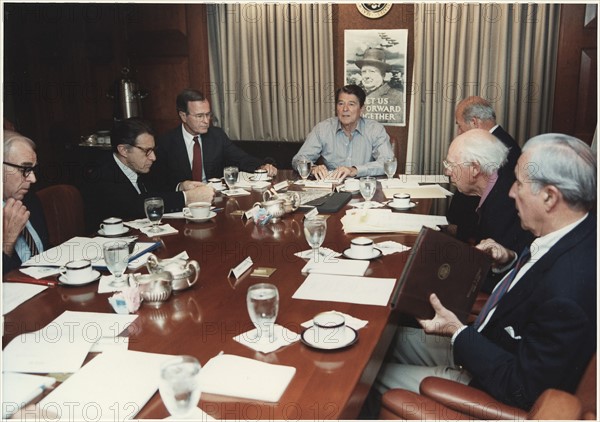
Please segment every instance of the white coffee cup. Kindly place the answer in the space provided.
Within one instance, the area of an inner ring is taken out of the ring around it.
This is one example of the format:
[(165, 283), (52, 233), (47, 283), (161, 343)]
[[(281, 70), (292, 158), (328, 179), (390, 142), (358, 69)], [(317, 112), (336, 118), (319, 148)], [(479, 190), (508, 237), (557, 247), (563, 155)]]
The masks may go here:
[(215, 189), (217, 190), (221, 190), (223, 187), (223, 185), (221, 179), (217, 178), (210, 178), (208, 181), (209, 185)]
[(314, 340), (316, 343), (325, 344), (329, 343), (334, 344), (342, 343), (345, 339), (346, 330), (345, 327), (345, 319), (342, 314), (334, 311), (330, 311), (328, 312), (323, 312), (318, 314), (313, 318), (314, 336)]
[(354, 256), (359, 258), (361, 257), (370, 258), (373, 254), (373, 249), (374, 245), (373, 240), (366, 237), (358, 237), (351, 240), (351, 251)]
[(262, 181), (267, 180), (268, 176), (268, 174), (267, 170), (261, 169), (256, 169), (254, 173), (254, 180), (257, 181)]
[(195, 202), (189, 204), (188, 207), (183, 208), (183, 213), (185, 217), (198, 219), (201, 218), (205, 218), (209, 216), (210, 212), (210, 208), (211, 204), (207, 202)]
[(70, 284), (82, 284), (88, 282), (92, 279), (93, 274), (91, 261), (84, 259), (79, 260), (71, 261), (59, 268), (59, 272), (66, 278), (66, 281)]
[(360, 181), (357, 179), (347, 179), (346, 178), (344, 188), (345, 186), (345, 190), (350, 191), (355, 191), (359, 190), (360, 185)]
[(100, 228), (104, 231), (104, 233), (108, 235), (121, 234), (124, 228), (122, 219), (117, 217), (111, 217), (104, 220), (102, 224), (100, 224)]
[(410, 194), (406, 193), (396, 193), (398, 194), (394, 194), (392, 204), (397, 207), (399, 207), (406, 208), (410, 206), (410, 198), (411, 200)]

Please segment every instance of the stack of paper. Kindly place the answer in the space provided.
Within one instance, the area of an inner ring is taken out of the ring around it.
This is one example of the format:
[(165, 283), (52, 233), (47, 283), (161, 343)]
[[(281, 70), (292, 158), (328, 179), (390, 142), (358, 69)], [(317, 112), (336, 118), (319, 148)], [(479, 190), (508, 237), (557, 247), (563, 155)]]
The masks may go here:
[(451, 192), (437, 184), (432, 185), (412, 186), (409, 185), (405, 187), (391, 188), (384, 188), (383, 191), (385, 197), (389, 199), (393, 198), (394, 194), (403, 193), (407, 193), (411, 195), (411, 199), (428, 198), (444, 198), (448, 196), (453, 196), (452, 192)]
[(47, 288), (47, 286), (38, 285), (22, 283), (2, 283), (2, 288), (3, 292), (2, 299), (2, 314), (4, 315), (11, 311), (24, 302)]
[(345, 233), (378, 233), (397, 232), (418, 233), (423, 226), (435, 228), (439, 225), (447, 225), (448, 222), (445, 216), (434, 216), (418, 214), (394, 213), (388, 209), (377, 209), (361, 210), (353, 209), (347, 211), (346, 215), (341, 219)]
[(44, 376), (7, 372), (2, 372), (2, 389), (3, 393), (2, 400), (2, 409), (3, 419), (8, 418), (23, 406), (26, 405), (36, 397), (43, 392), (44, 389), (51, 386), (56, 382), (55, 378)]

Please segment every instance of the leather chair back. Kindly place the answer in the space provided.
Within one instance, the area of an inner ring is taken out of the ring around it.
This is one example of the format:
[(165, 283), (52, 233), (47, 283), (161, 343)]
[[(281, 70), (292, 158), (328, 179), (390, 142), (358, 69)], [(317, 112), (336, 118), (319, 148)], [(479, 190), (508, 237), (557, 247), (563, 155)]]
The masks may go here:
[(42, 204), (48, 230), (50, 246), (56, 246), (66, 241), (75, 236), (80, 236), (85, 235), (84, 210), (83, 202), (81, 194), (75, 186), (62, 184), (47, 187), (36, 192)]

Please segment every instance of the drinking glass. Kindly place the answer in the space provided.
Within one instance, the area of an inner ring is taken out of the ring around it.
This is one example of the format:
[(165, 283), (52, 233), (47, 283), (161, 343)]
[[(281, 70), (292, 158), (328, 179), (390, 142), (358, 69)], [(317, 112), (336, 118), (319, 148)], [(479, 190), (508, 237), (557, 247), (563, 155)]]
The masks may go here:
[(309, 176), (311, 171), (312, 163), (310, 160), (304, 158), (297, 160), (297, 170), (299, 174), (303, 180), (303, 184), (304, 184)]
[(196, 408), (200, 398), (201, 393), (199, 381), (199, 377), (201, 366), (197, 359), (191, 356), (177, 356), (167, 360), (161, 364), (160, 371), (159, 391), (164, 404), (171, 415), (177, 419), (184, 418), (188, 415)]
[(393, 158), (386, 159), (384, 162), (384, 171), (388, 178), (388, 180), (393, 178), (394, 175), (397, 169), (397, 161), (395, 157), (391, 157)]
[(256, 327), (259, 334), (259, 341), (275, 341), (274, 324), (278, 314), (279, 302), (279, 294), (276, 286), (269, 283), (260, 283), (252, 286), (248, 289), (247, 296), (247, 307), (250, 318), (252, 322)]
[(316, 261), (319, 255), (319, 247), (323, 244), (326, 234), (327, 228), (327, 224), (326, 219), (322, 216), (316, 216), (309, 219), (304, 220), (304, 233), (307, 241), (313, 250), (313, 260)]
[(238, 179), (239, 171), (238, 167), (231, 166), (233, 167), (226, 167), (224, 170), (224, 179), (229, 189), (232, 190), (234, 189)]
[(164, 203), (163, 198), (155, 197), (145, 199), (144, 203), (144, 207), (146, 215), (152, 224), (152, 228), (149, 231), (153, 233), (157, 233), (161, 231), (158, 227), (162, 218), (164, 211)]
[(373, 177), (368, 176), (360, 178), (360, 191), (365, 201), (365, 207), (368, 207), (370, 204), (370, 202), (374, 195), (376, 190), (376, 186), (377, 180)]
[(114, 278), (110, 283), (110, 286), (115, 287), (124, 287), (128, 285), (123, 275), (127, 267), (129, 258), (129, 244), (123, 241), (107, 242), (103, 246), (103, 254), (106, 265), (111, 274), (113, 274)]

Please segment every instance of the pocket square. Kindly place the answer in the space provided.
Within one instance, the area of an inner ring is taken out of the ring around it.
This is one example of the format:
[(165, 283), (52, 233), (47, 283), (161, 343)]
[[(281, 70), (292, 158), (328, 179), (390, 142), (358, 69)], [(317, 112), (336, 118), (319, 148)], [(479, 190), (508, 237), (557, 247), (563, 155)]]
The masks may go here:
[(505, 330), (510, 336), (511, 337), (516, 340), (520, 340), (523, 338), (520, 336), (515, 335), (515, 332), (512, 326), (508, 326), (504, 328)]

